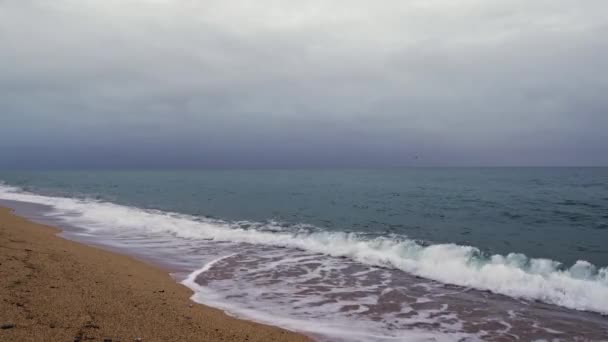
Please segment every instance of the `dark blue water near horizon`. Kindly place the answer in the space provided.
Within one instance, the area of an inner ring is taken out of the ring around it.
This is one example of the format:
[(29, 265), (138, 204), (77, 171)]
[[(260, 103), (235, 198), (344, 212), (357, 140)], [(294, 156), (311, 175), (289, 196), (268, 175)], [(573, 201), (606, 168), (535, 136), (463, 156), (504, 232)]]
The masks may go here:
[(529, 257), (554, 259), (569, 266), (578, 260), (586, 260), (598, 266), (608, 265), (608, 249), (604, 246), (608, 239), (608, 168), (411, 168), (383, 170), (199, 170), (177, 171), (52, 171), (0, 172), (0, 181), (25, 190), (47, 195), (98, 199), (124, 205), (237, 221), (243, 220), (260, 222), (275, 221), (287, 226), (301, 223), (313, 225), (321, 230), (356, 232), (369, 236), (404, 235), (428, 244), (449, 243), (474, 246), (489, 254), (523, 253)]

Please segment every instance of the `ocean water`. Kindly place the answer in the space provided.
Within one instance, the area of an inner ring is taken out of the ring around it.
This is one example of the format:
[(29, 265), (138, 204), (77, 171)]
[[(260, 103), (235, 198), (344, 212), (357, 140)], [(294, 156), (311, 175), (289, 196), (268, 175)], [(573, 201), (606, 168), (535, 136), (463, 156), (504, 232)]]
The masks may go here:
[(224, 309), (231, 314), (304, 332), (318, 339), (332, 341), (533, 341), (608, 341), (608, 168), (419, 168), (385, 170), (106, 171), (0, 172), (0, 204), (15, 206), (29, 216), (65, 227), (67, 237), (110, 246), (172, 267), (178, 280), (195, 290), (194, 300)]

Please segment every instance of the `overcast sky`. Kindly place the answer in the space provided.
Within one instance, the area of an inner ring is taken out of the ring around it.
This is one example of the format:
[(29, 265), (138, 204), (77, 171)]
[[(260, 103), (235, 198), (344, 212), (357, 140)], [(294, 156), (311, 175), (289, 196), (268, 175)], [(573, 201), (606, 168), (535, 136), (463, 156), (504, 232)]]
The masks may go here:
[(608, 165), (608, 0), (539, 0), (296, 0), (0, 0), (0, 167), (370, 167), (456, 165)]

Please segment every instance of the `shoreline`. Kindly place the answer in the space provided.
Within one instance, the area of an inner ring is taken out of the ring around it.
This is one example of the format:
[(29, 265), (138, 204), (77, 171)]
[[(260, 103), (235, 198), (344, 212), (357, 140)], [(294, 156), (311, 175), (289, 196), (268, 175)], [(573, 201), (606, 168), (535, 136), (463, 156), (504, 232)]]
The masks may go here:
[(0, 329), (0, 340), (29, 341), (53, 340), (62, 341), (89, 340), (140, 341), (312, 341), (308, 337), (288, 330), (232, 317), (220, 310), (190, 301), (193, 291), (178, 282), (163, 268), (113, 250), (109, 250), (67, 239), (57, 235), (63, 231), (55, 227), (33, 222), (14, 213), (12, 209), (0, 207), (0, 320), (0, 324), (9, 328)]
[[(511, 254), (484, 259), (483, 255), (463, 260), (461, 253), (477, 248), (458, 244), (419, 245), (417, 241), (389, 237), (388, 244), (374, 245), (374, 239), (349, 240), (328, 230), (330, 235), (303, 235), (249, 228), (248, 224), (180, 213), (84, 198), (46, 196), (0, 185), (0, 207), (12, 208), (15, 215), (53, 230), (57, 237), (117, 254), (154, 266), (156, 270), (191, 289), (184, 297), (235, 317), (269, 326), (277, 326), (319, 340), (462, 340), (499, 340), (517, 337), (523, 340), (555, 339), (603, 341), (608, 334), (608, 322), (604, 313), (606, 296), (602, 281), (605, 269), (598, 270), (596, 278), (580, 277), (580, 265), (569, 270), (554, 268), (554, 261), (514, 255), (530, 261), (530, 266), (544, 266), (543, 274), (511, 260)], [(377, 260), (414, 262), (428, 270), (447, 273), (446, 281), (432, 280), (400, 268), (398, 263), (380, 267)], [(235, 335), (202, 338), (198, 335), (177, 340), (237, 340)], [(457, 285), (462, 275), (474, 283), (468, 286)], [(108, 272), (101, 272), (101, 284), (108, 283)], [(414, 246), (412, 257), (400, 255)], [(152, 288), (152, 301), (162, 289)], [(157, 319), (158, 325), (167, 324), (166, 316)], [(290, 340), (281, 336), (277, 339), (261, 338), (255, 340)], [(167, 307), (157, 306), (154, 310), (163, 312)], [(577, 303), (600, 309), (592, 311)], [(0, 272), (4, 260), (0, 253)], [(338, 239), (328, 244), (327, 237)], [(338, 253), (331, 253), (333, 247), (338, 247)], [(158, 340), (176, 340), (169, 336)], [(148, 308), (138, 313), (146, 316)], [(85, 266), (82, 275), (90, 273)], [(542, 286), (546, 291), (537, 296)], [(12, 301), (10, 305), (25, 304)], [(199, 271), (205, 274), (197, 279)]]

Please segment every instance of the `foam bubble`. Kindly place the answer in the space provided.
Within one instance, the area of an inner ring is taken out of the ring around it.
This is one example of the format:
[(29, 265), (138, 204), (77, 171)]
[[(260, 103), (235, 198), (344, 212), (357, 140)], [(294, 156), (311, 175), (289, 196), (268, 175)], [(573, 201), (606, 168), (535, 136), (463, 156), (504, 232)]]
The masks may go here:
[[(422, 310), (407, 319), (399, 319), (401, 323), (413, 325), (405, 329), (387, 329), (387, 320), (396, 321), (397, 317), (386, 316), (379, 322), (357, 315), (365, 312), (367, 306), (377, 304), (377, 298), (364, 293), (355, 300), (342, 300), (338, 303), (328, 303), (322, 294), (307, 291), (307, 296), (298, 295), (297, 290), (316, 277), (317, 272), (303, 273), (293, 277), (298, 279), (282, 279), (276, 283), (260, 286), (264, 279), (273, 278), (273, 272), (282, 266), (291, 269), (302, 266), (310, 256), (296, 255), (285, 256), (278, 250), (264, 252), (264, 256), (255, 255), (255, 251), (249, 250), (219, 257), (211, 260), (198, 270), (191, 273), (182, 283), (190, 288), (195, 292), (191, 299), (197, 302), (222, 309), (231, 314), (265, 324), (271, 324), (308, 334), (320, 341), (403, 341), (481, 341), (475, 334), (461, 332), (462, 326), (453, 314), (442, 313), (445, 307), (440, 310)], [(334, 288), (328, 293), (343, 294), (364, 289), (344, 288)], [(436, 324), (440, 326), (432, 331), (416, 328), (415, 324)], [(360, 309), (345, 314), (339, 309), (348, 306), (360, 306)], [(322, 265), (317, 263), (323, 272), (336, 269), (336, 265)], [(202, 278), (211, 278), (214, 286), (200, 284)], [(457, 322), (449, 325), (441, 321), (448, 320)], [(222, 273), (228, 269), (232, 268), (224, 278)], [(246, 272), (238, 271), (242, 264)], [(436, 317), (443, 314), (442, 318)], [(355, 318), (357, 323), (353, 325)]]

